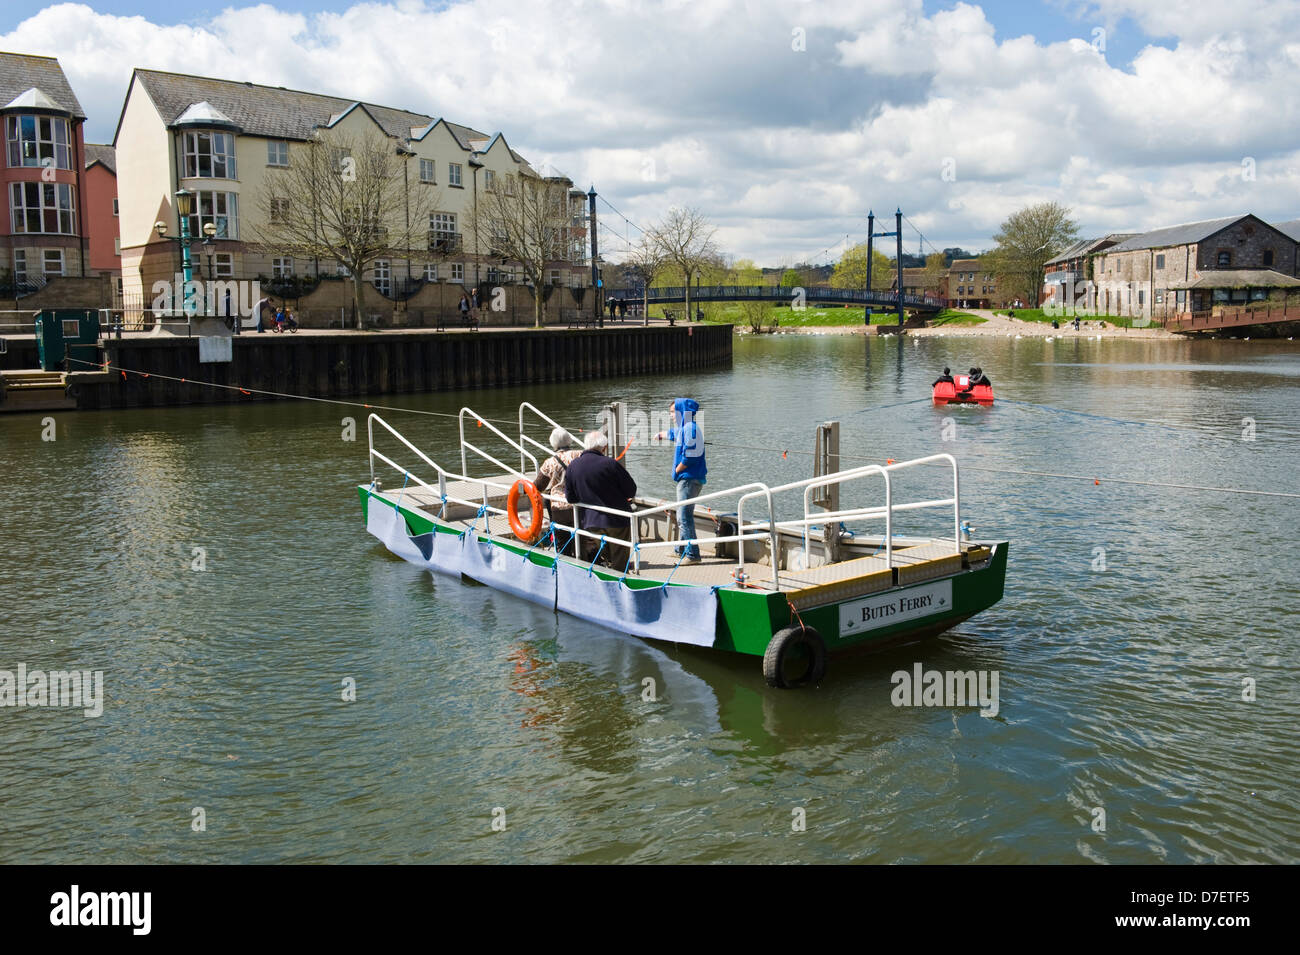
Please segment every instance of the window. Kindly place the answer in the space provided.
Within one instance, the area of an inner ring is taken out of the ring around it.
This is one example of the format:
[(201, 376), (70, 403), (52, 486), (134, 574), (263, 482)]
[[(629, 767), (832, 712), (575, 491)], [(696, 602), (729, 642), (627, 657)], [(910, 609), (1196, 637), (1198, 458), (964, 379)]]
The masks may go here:
[(460, 263), (455, 263), (451, 265), (451, 280), (455, 282), (462, 282), (464, 279), (464, 266)]
[(1159, 254), (1155, 256), (1155, 269), (1165, 269), (1165, 254)]
[(384, 259), (380, 259), (375, 261), (373, 268), (373, 283), (375, 288), (383, 294), (388, 295), (391, 291), (391, 270), (389, 260)]
[(549, 271), (549, 283), (554, 286), (560, 285), (560, 273), (558, 269), (554, 269)]
[(484, 170), (484, 178), (485, 190), (489, 192), (493, 191), (495, 187), (495, 173), (491, 170)]
[(114, 236), (114, 255), (120, 256), (121, 252), (120, 243), (120, 237)]
[(228, 252), (219, 252), (214, 254), (213, 270), (215, 278), (233, 278), (234, 273), (233, 262), (233, 254)]
[(48, 164), (59, 169), (71, 169), (71, 159), (69, 126), (66, 119), (47, 116), (15, 115), (6, 118), (9, 166), (14, 167), (37, 167)]
[(46, 276), (62, 276), (64, 273), (63, 249), (47, 249), (43, 251), (43, 270)]
[(423, 269), (423, 275), (425, 280), (429, 282), (434, 282), (438, 281), (438, 271), (436, 263), (425, 263)]
[(289, 200), (286, 198), (272, 198), (270, 201), (270, 222), (273, 224), (282, 224), (287, 220), (289, 212)]
[(286, 167), (289, 165), (288, 158), (288, 142), (272, 140), (267, 142), (267, 151), (268, 155), (267, 162), (267, 166)]
[(431, 250), (449, 252), (457, 248), (458, 242), (456, 213), (435, 212), (430, 214), (429, 221), (429, 241)]
[(197, 131), (184, 133), (184, 176), (188, 178), (217, 178), (236, 179), (236, 165), (233, 135), (228, 133)]
[(1180, 310), (1185, 306), (1186, 300), (1186, 290), (1176, 290), (1176, 305)]
[(1266, 301), (1269, 297), (1269, 290), (1264, 288), (1255, 288), (1249, 290), (1249, 297), (1251, 301)]
[(461, 164), (452, 163), (448, 165), (448, 182), (450, 186), (457, 187), (462, 187), (462, 168)]
[(14, 250), (14, 278), (16, 283), (21, 284), (25, 284), (28, 278), (27, 271), (27, 258), (25, 250)]
[(191, 237), (200, 237), (204, 235), (202, 228), (208, 222), (215, 223), (216, 229), (215, 238), (238, 239), (238, 229), (237, 194), (224, 192), (200, 191), (195, 194), (195, 214), (190, 216), (188, 228)]
[(1231, 266), (1231, 251), (1218, 251), (1217, 256), (1216, 263), (1219, 268)]
[(1137, 297), (1137, 303), (1139, 307), (1144, 306), (1145, 302), (1145, 290), (1138, 290)]
[(272, 261), (272, 276), (276, 279), (284, 279), (291, 278), (294, 274), (292, 257), (275, 257)]
[(73, 185), (39, 182), (11, 183), (10, 201), (12, 233), (76, 234), (75, 207), (74, 203), (75, 193)]
[(114, 216), (119, 216), (119, 202), (118, 198), (114, 197), (112, 201), (112, 212)]
[(1265, 267), (1274, 265), (1274, 251), (1270, 249), (1268, 250), (1264, 250), (1262, 262)]
[(339, 261), (336, 265), (336, 275), (340, 277), (350, 277), (351, 273), (347, 266)]
[(1154, 293), (1154, 300), (1155, 304), (1159, 305), (1164, 303), (1164, 295), (1163, 291), (1158, 291)]
[(435, 183), (435, 161), (428, 159), (419, 159), (419, 178), (421, 183)]

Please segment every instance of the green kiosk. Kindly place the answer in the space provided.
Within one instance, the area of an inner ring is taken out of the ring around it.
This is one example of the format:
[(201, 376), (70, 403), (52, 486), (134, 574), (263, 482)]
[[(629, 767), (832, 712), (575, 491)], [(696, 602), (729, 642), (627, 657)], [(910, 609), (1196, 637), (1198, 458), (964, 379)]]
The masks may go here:
[(92, 371), (98, 363), (98, 343), (100, 326), (98, 312), (92, 309), (47, 309), (40, 312), (35, 322), (38, 352), (41, 368), (46, 371)]

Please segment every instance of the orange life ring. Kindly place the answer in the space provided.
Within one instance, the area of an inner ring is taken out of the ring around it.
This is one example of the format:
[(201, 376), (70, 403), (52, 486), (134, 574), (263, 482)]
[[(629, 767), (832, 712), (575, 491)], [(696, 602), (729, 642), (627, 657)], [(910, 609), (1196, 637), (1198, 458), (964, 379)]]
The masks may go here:
[[(507, 516), (511, 530), (520, 541), (532, 544), (540, 534), (543, 519), (542, 515), (543, 505), (541, 494), (531, 480), (519, 479), (511, 486), (507, 500)], [(518, 516), (518, 505), (521, 488), (527, 495), (531, 509), (532, 523), (525, 529)]]

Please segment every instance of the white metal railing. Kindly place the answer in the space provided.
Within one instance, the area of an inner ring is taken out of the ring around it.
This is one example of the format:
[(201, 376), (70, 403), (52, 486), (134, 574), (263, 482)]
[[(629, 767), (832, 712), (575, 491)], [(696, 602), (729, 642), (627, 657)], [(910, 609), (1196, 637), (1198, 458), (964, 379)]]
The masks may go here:
[[(893, 515), (898, 512), (952, 506), (954, 517), (954, 552), (960, 552), (960, 518), (958, 465), (954, 457), (948, 454), (939, 454), (884, 466), (868, 465), (828, 475), (823, 475), (771, 488), (769, 493), (773, 496), (799, 489), (803, 490), (803, 519), (778, 522), (778, 529), (800, 533), (803, 539), (804, 558), (807, 563), (810, 548), (809, 529), (816, 524), (843, 523), (885, 519), (884, 545), (887, 568), (893, 568)], [(892, 476), (899, 471), (946, 461), (953, 469), (953, 497), (897, 504), (893, 502)], [(874, 475), (882, 476), (885, 484), (885, 501), (882, 505), (813, 513), (812, 491), (832, 486), (844, 484)], [(737, 524), (743, 530), (743, 505), (753, 494), (744, 496), (738, 504)], [(739, 561), (743, 572), (743, 552)]]
[[(899, 512), (952, 506), (954, 517), (953, 552), (960, 552), (959, 470), (954, 456), (945, 453), (884, 466), (869, 465), (773, 487), (755, 482), (691, 498), (690, 506), (732, 498), (736, 499), (736, 533), (688, 540), (640, 540), (639, 520), (678, 510), (683, 502), (668, 501), (638, 511), (567, 501), (560, 495), (542, 493), (541, 498), (552, 503), (568, 503), (573, 509), (572, 540), (601, 541), (630, 549), (629, 570), (641, 572), (641, 552), (662, 548), (737, 543), (737, 579), (744, 579), (746, 540), (766, 540), (769, 546), (773, 590), (779, 589), (780, 533), (797, 533), (802, 536), (805, 561), (809, 550), (809, 528), (816, 524), (885, 520), (884, 546), (887, 569), (893, 567), (894, 513)], [(471, 476), (468, 472), (467, 451), (473, 451), (516, 478), (526, 477), (464, 439), (464, 417), (468, 413), (506, 442), (536, 465), (537, 459), (519, 442), (513, 441), (470, 409), (462, 408), (460, 418), (462, 473), (454, 474), (441, 467), (373, 412), (368, 419), (369, 456), (372, 485), (376, 478), (376, 460), (438, 496), (442, 502), (471, 506), (488, 516), (506, 516), (506, 508), (492, 503), (493, 491), (508, 492), (513, 483)], [(953, 497), (895, 504), (892, 482), (896, 472), (942, 462), (951, 465), (953, 474)], [(885, 504), (813, 513), (812, 492), (876, 476), (884, 478)], [(436, 488), (374, 448), (374, 426), (376, 422), (438, 475)], [(596, 511), (628, 525), (627, 539), (582, 528), (582, 511)], [(776, 521), (776, 496), (799, 490), (803, 492), (803, 519)], [(448, 494), (450, 481), (478, 485), (483, 493), (477, 501)], [(766, 503), (767, 519), (745, 523), (744, 512), (745, 502), (757, 500)], [(570, 541), (561, 542), (553, 536), (551, 543), (556, 556)], [(559, 428), (549, 417), (525, 402), (529, 410)]]
[[(471, 451), (500, 468), (504, 472), (522, 477), (528, 476), (524, 469), (529, 459), (532, 464), (532, 474), (538, 471), (538, 461), (535, 455), (531, 454), (523, 445), (507, 435), (488, 420), (468, 407), (461, 407), (458, 417), (462, 474), (468, 474), (467, 451)], [(465, 439), (465, 419), (467, 414), (475, 419), (476, 426), (486, 428), (510, 447), (519, 453), (521, 465), (519, 470), (505, 464), (487, 452)]]
[[(530, 412), (554, 429), (564, 427), (529, 402), (525, 401), (520, 404), (518, 413), (519, 427), (519, 442), (521, 446), (529, 444), (542, 451), (544, 456), (549, 456), (555, 451), (550, 446), (535, 439), (526, 433), (525, 422), (525, 411)], [(573, 432), (566, 428), (569, 433), (580, 446), (581, 440)], [(521, 450), (521, 468), (524, 462), (523, 455)]]

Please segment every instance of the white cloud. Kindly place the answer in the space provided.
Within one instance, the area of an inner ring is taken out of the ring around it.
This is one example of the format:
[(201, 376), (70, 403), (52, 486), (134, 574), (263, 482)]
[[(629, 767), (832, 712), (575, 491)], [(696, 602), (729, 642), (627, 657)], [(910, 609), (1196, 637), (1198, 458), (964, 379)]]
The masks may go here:
[[(867, 208), (886, 214), (899, 205), (935, 245), (984, 246), (1003, 218), (1022, 203), (1051, 198), (1070, 204), (1087, 232), (1143, 227), (1246, 211), (1280, 219), (1300, 215), (1300, 100), (1295, 91), (1297, 3), (1262, 0), (1190, 6), (1140, 0), (1097, 0), (1084, 6), (1091, 23), (1129, 21), (1174, 43), (1145, 48), (1123, 69), (1082, 41), (1047, 43), (1003, 26), (974, 3), (926, 14), (921, 0), (676, 0), (656, 4), (634, 0), (476, 0), (438, 8), (413, 0), (357, 4), (339, 13), (291, 14), (268, 4), (229, 8), (207, 21), (169, 27), (67, 3), (49, 7), (0, 38), (3, 49), (58, 55), (90, 118), (90, 138), (111, 138), (132, 66), (167, 69), (318, 91), (431, 113), (490, 131), (502, 130), (517, 150), (590, 183), (635, 221), (652, 221), (672, 203), (698, 205), (714, 218), (729, 252), (763, 261), (787, 261), (864, 232)], [(1241, 158), (1256, 160), (1256, 180), (1241, 178)], [(801, 30), (805, 50), (791, 40)]]

